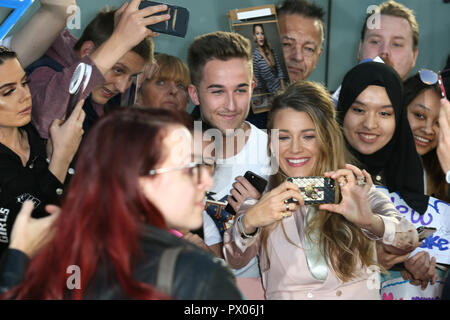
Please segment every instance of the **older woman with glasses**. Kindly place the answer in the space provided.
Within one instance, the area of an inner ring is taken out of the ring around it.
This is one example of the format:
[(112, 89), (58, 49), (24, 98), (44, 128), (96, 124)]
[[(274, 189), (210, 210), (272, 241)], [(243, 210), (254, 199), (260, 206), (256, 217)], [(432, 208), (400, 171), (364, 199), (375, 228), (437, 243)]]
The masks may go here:
[[(212, 186), (212, 179), (206, 165), (193, 163), (192, 136), (189, 129), (192, 125), (191, 118), (173, 110), (128, 108), (112, 112), (100, 120), (91, 131), (82, 148), (75, 175), (60, 214), (56, 221), (54, 237), (30, 263), (23, 282), (6, 296), (21, 299), (155, 299), (165, 298), (184, 299), (240, 299), (241, 295), (235, 284), (231, 271), (223, 266), (221, 262), (189, 242), (172, 235), (168, 229), (196, 229), (202, 225), (202, 214), (205, 191)], [(78, 286), (73, 291), (67, 287), (69, 266), (77, 266), (82, 274)], [(169, 249), (177, 249), (180, 253), (172, 256), (174, 264), (167, 262), (166, 257)], [(159, 282), (160, 278), (169, 278), (167, 282)]]

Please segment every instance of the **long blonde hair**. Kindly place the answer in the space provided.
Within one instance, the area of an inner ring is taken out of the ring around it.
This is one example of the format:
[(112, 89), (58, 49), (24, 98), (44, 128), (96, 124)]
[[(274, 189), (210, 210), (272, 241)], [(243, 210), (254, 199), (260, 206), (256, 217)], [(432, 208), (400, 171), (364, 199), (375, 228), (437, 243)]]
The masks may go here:
[[(325, 88), (319, 83), (307, 81), (300, 81), (292, 84), (274, 98), (273, 103), (268, 119), (268, 129), (274, 129), (274, 120), (278, 112), (289, 108), (299, 112), (304, 112), (309, 115), (315, 126), (317, 140), (320, 147), (320, 154), (311, 176), (323, 176), (324, 172), (337, 170), (352, 162), (351, 154), (346, 150), (342, 132), (336, 120), (336, 113), (329, 94)], [(306, 227), (306, 236), (312, 239), (311, 234), (313, 230), (320, 230), (319, 240), (321, 252), (326, 254), (328, 266), (333, 269), (339, 279), (345, 282), (357, 276), (361, 266), (367, 267), (378, 264), (374, 258), (374, 242), (368, 239), (359, 228), (347, 220), (341, 214), (320, 210), (318, 214), (314, 217)], [(280, 221), (264, 228), (262, 238), (264, 249), (269, 260), (267, 246), (269, 235)], [(281, 170), (271, 177), (269, 184), (270, 189), (274, 188), (285, 180), (285, 175)], [(283, 224), (281, 224), (284, 233), (288, 241), (295, 245), (286, 235)], [(270, 259), (268, 265), (270, 269)]]

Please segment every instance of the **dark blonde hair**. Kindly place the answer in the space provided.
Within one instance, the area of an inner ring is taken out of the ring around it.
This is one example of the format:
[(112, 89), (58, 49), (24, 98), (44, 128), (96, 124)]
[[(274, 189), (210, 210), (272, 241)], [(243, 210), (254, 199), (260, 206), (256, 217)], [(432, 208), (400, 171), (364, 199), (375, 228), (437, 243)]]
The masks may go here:
[[(277, 114), (283, 110), (290, 109), (308, 114), (315, 126), (316, 136), (320, 150), (320, 154), (311, 176), (322, 176), (327, 171), (334, 171), (353, 161), (352, 157), (346, 149), (342, 132), (336, 120), (336, 112), (330, 96), (324, 86), (316, 82), (304, 81), (298, 81), (288, 86), (285, 91), (275, 96), (269, 116), (267, 129), (274, 129), (274, 122)], [(333, 269), (339, 279), (346, 282), (358, 275), (358, 270), (361, 265), (367, 267), (378, 264), (374, 258), (374, 242), (368, 239), (357, 226), (345, 219), (342, 215), (326, 211), (320, 209), (319, 214), (312, 219), (311, 224), (306, 226), (306, 236), (312, 239), (312, 230), (320, 229), (320, 241), (319, 245), (322, 252), (326, 253), (328, 266)], [(287, 238), (282, 221), (264, 228), (262, 238), (267, 257), (267, 245), (270, 232), (280, 222), (284, 233)], [(286, 175), (280, 172), (270, 178), (270, 188), (273, 189), (285, 180)], [(288, 240), (291, 244), (295, 245), (289, 238)]]
[[(387, 15), (402, 18), (408, 21), (411, 28), (412, 33), (413, 45), (413, 50), (418, 49), (419, 37), (419, 26), (415, 16), (414, 11), (399, 3), (395, 1), (390, 0), (383, 3), (379, 5), (379, 13), (382, 15)], [(364, 40), (367, 29), (367, 22), (369, 18), (370, 18), (372, 14), (368, 14), (365, 19), (361, 33), (361, 41)]]
[(188, 64), (192, 83), (197, 86), (201, 81), (203, 77), (203, 69), (207, 62), (215, 59), (225, 61), (235, 58), (242, 58), (249, 62), (249, 66), (252, 73), (253, 73), (251, 46), (250, 40), (237, 33), (219, 31), (210, 33), (197, 37), (190, 46), (188, 52)]
[[(187, 89), (187, 88), (191, 82), (188, 68), (182, 60), (177, 57), (170, 55), (162, 53), (155, 54), (155, 61), (158, 65), (158, 70), (149, 78), (144, 81), (150, 81), (154, 79), (179, 82)], [(140, 87), (143, 88), (144, 86)]]

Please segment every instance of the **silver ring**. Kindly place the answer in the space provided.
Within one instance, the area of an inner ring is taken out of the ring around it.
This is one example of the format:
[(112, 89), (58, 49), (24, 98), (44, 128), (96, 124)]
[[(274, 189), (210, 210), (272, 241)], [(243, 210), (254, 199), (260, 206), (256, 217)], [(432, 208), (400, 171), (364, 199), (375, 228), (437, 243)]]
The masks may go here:
[(289, 203), (285, 203), (285, 207), (286, 211), (290, 211)]
[(364, 177), (358, 177), (357, 180), (357, 185), (360, 186), (364, 186), (366, 185), (366, 181)]

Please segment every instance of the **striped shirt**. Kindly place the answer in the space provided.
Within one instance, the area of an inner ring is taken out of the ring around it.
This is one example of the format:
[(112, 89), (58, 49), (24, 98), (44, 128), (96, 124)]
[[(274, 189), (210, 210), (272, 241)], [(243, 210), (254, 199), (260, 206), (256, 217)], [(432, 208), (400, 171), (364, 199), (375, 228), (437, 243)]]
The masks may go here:
[(274, 51), (272, 50), (275, 62), (275, 68), (271, 68), (267, 63), (260, 51), (256, 48), (253, 52), (252, 56), (253, 62), (254, 73), (257, 83), (255, 87), (261, 89), (265, 92), (273, 93), (281, 89), (281, 80), (285, 78), (278, 58)]

